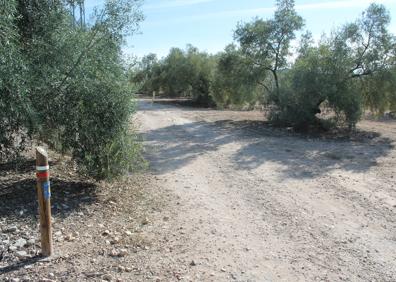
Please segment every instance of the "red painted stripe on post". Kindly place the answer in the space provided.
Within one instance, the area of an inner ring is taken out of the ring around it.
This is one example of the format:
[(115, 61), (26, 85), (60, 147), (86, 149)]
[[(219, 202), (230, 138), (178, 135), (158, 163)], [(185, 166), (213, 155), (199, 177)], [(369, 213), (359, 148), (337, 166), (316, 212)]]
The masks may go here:
[(49, 172), (47, 171), (45, 172), (37, 172), (36, 174), (37, 178), (49, 178)]

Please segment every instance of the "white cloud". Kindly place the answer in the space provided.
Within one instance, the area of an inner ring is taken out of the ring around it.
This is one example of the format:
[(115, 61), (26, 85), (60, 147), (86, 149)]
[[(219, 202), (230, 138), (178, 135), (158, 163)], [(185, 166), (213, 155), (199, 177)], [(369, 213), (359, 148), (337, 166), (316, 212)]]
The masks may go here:
[(149, 20), (142, 23), (142, 26), (161, 26), (164, 24), (176, 24), (188, 22), (197, 22), (205, 20), (224, 18), (228, 18), (241, 17), (241, 19), (245, 17), (249, 17), (260, 16), (264, 14), (269, 14), (276, 10), (273, 6), (270, 8), (263, 8), (253, 9), (220, 11), (209, 13), (197, 14), (189, 16), (185, 16), (173, 18), (168, 19), (159, 21), (151, 21)]
[(296, 10), (307, 10), (328, 9), (333, 9), (350, 8), (365, 7), (374, 2), (377, 3), (395, 3), (396, 1), (394, 0), (375, 0), (377, 1), (369, 0), (342, 0), (338, 1), (329, 1), (325, 2), (317, 3), (304, 4), (296, 5)]
[(155, 9), (168, 8), (181, 7), (188, 6), (205, 3), (212, 2), (215, 0), (172, 0), (170, 1), (161, 1), (161, 3), (156, 4), (152, 4), (144, 5), (144, 8), (147, 9)]
[[(221, 11), (215, 12), (175, 18), (166, 20), (167, 23), (178, 23), (189, 22), (212, 19), (215, 18), (221, 18), (257, 16), (261, 16), (265, 14), (273, 13), (277, 7), (261, 7), (261, 8), (230, 10)], [(372, 2), (385, 4), (388, 3), (396, 3), (396, 0), (375, 0), (377, 1), (369, 0), (336, 0), (334, 1), (330, 1), (317, 3), (303, 4), (299, 4), (295, 7), (297, 11), (316, 10), (335, 9), (367, 7)], [(152, 8), (167, 7), (172, 7), (190, 5), (207, 2), (211, 2), (214, 0), (172, 0), (165, 3), (151, 6)], [(145, 23), (151, 26), (161, 25), (165, 22), (161, 21), (162, 22), (151, 22)]]
[[(307, 4), (299, 4), (295, 7), (297, 11), (316, 10), (331, 9), (354, 8), (364, 8), (373, 2), (383, 4), (392, 3), (396, 4), (396, 0), (334, 0), (332, 1), (311, 3)], [(270, 13), (275, 11), (275, 7), (261, 7), (261, 8), (229, 10), (203, 14), (199, 14), (188, 17), (181, 17), (176, 19), (172, 19), (171, 22), (184, 22), (201, 20), (222, 17), (222, 18), (244, 16), (261, 16), (259, 15)], [(189, 6), (212, 2), (216, 0), (163, 0), (159, 3), (145, 4), (143, 5), (144, 9), (150, 10), (154, 9), (171, 8)], [(99, 6), (103, 4), (105, 0), (87, 0), (86, 3), (89, 9), (95, 6)]]
[[(315, 3), (303, 4), (299, 4), (294, 7), (299, 11), (312, 10), (336, 9), (349, 8), (353, 8), (366, 7), (370, 4), (374, 2), (380, 4), (392, 3), (396, 3), (396, 0), (338, 0), (334, 1), (331, 1)], [(216, 15), (223, 16), (236, 16), (241, 15), (239, 16), (251, 15), (253, 16), (275, 11), (276, 7), (265, 7), (267, 8), (244, 9), (241, 10), (227, 11), (216, 13)], [(214, 13), (210, 15), (215, 15)]]

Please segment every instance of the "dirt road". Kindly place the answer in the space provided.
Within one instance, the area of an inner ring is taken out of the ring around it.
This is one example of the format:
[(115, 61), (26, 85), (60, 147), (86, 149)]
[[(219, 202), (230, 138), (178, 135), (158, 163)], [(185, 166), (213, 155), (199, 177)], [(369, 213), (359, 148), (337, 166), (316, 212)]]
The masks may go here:
[(98, 182), (78, 174), (74, 163), (70, 158), (51, 152), (51, 183), (55, 258), (42, 261), (40, 250), (34, 183), (34, 152), (30, 152), (15, 171), (15, 163), (0, 164), (0, 281), (260, 281), (396, 281), (396, 121), (381, 122), (363, 121), (358, 127), (365, 131), (347, 139), (331, 136), (318, 138), (299, 136), (286, 130), (277, 130), (266, 126), (261, 113), (205, 110), (176, 106), (169, 104), (151, 104), (149, 100), (140, 100), (138, 113), (135, 118), (145, 139), (146, 155), (150, 162), (150, 170), (111, 182)]
[(157, 219), (151, 225), (150, 230), (158, 249), (147, 257), (147, 263), (162, 280), (209, 281), (396, 281), (396, 152), (394, 148), (396, 137), (396, 123), (363, 122), (360, 127), (370, 132), (356, 139), (344, 140), (308, 138), (268, 128), (257, 128), (254, 120), (260, 119), (260, 114), (223, 111), (199, 110), (155, 103), (151, 104), (149, 100), (140, 100), (138, 114), (136, 118), (145, 137), (150, 168), (155, 177), (159, 195), (163, 194), (169, 207), (157, 212)]

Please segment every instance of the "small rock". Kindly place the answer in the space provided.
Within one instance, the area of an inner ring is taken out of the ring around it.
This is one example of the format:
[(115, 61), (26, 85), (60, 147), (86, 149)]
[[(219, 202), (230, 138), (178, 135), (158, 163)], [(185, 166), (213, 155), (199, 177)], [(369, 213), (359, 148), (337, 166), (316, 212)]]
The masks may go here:
[(71, 242), (75, 241), (76, 238), (71, 234), (68, 235), (64, 237), (66, 238), (63, 238), (67, 241)]
[(84, 273), (86, 277), (91, 278), (95, 277), (99, 277), (103, 275), (103, 273), (95, 272), (87, 272), (89, 273)]
[(16, 256), (19, 258), (24, 258), (28, 257), (28, 255), (26, 251), (18, 251), (17, 253), (16, 251)]
[(20, 282), (20, 279), (18, 278), (11, 278), (11, 280), (9, 281), (14, 282)]
[(17, 247), (15, 246), (11, 246), (8, 248), (10, 249), (8, 250), (13, 252), (17, 250)]
[(128, 255), (128, 250), (126, 249), (122, 249), (119, 251), (119, 255), (117, 256), (124, 257)]
[(115, 257), (119, 256), (119, 252), (117, 250), (113, 250), (110, 252), (110, 256)]
[(193, 259), (190, 263), (190, 266), (196, 266), (197, 265), (195, 261)]
[(114, 237), (112, 241), (111, 240), (111, 244), (114, 244), (112, 245), (117, 244), (120, 242), (120, 238), (118, 237)]
[(120, 265), (118, 267), (118, 271), (123, 272), (125, 271), (125, 267)]
[(106, 274), (102, 276), (102, 279), (106, 281), (112, 281), (113, 279), (113, 278), (110, 274)]
[(31, 246), (35, 244), (35, 242), (36, 242), (34, 238), (32, 238), (27, 241), (27, 246)]
[(132, 272), (133, 269), (129, 267), (126, 267), (125, 270), (127, 272)]
[(13, 233), (17, 231), (19, 229), (15, 226), (9, 226), (8, 228), (3, 231), (6, 233)]
[(26, 240), (21, 238), (21, 239), (16, 240), (15, 244), (13, 245), (19, 249), (22, 249), (27, 243), (27, 241)]
[(149, 220), (150, 219), (146, 218), (142, 221), (142, 225), (146, 225), (149, 224)]
[(126, 233), (125, 234), (129, 236), (133, 235), (134, 234), (130, 231), (128, 230), (124, 232)]
[(102, 234), (103, 236), (107, 236), (111, 233), (110, 232), (109, 230), (105, 230)]
[(62, 232), (61, 231), (57, 231), (56, 233), (55, 231), (55, 236), (59, 236), (57, 237), (62, 236)]

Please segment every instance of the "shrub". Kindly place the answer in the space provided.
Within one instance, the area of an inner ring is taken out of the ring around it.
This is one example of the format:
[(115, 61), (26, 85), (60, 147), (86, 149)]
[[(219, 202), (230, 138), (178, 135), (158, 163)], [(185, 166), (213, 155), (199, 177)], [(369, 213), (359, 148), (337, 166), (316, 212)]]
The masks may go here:
[(270, 116), (271, 120), (276, 123), (294, 127), (301, 130), (306, 130), (310, 127), (320, 127), (325, 128), (320, 120), (317, 116), (321, 111), (321, 105), (325, 104), (329, 107), (333, 109), (337, 116), (337, 123), (331, 123), (340, 125), (344, 124), (353, 127), (360, 117), (362, 103), (356, 83), (345, 79), (347, 75), (347, 70), (339, 63), (328, 45), (323, 44), (318, 47), (312, 47), (298, 58), (292, 68), (282, 74), (282, 84), (280, 90), (279, 95), (270, 95), (269, 99), (275, 106)]
[(199, 51), (198, 49), (188, 44), (186, 51), (176, 48), (172, 48), (166, 57), (159, 61), (151, 54), (143, 57), (137, 69), (132, 71), (130, 81), (141, 84), (140, 91), (149, 95), (154, 91), (159, 92), (168, 97), (187, 97), (192, 99), (194, 103), (203, 106), (210, 106), (214, 105), (210, 90), (212, 80), (213, 70), (215, 66), (215, 59), (207, 54)]
[(17, 29), (14, 24), (16, 20), (16, 1), (5, 1), (0, 8), (0, 125), (0, 159), (3, 160), (16, 157), (22, 151), (27, 140), (33, 129), (32, 119), (34, 115), (30, 103), (24, 79), (27, 74), (25, 64), (20, 50)]
[(275, 105), (272, 120), (280, 121), (298, 128), (306, 128), (320, 124), (316, 114), (320, 112), (320, 105), (325, 102), (331, 107), (336, 114), (338, 125), (345, 125), (353, 130), (361, 117), (363, 106), (368, 105), (373, 109), (382, 112), (391, 106), (393, 81), (391, 70), (393, 59), (394, 38), (388, 33), (387, 28), (390, 20), (389, 14), (383, 5), (372, 4), (356, 22), (348, 24), (335, 31), (330, 37), (322, 39), (318, 47), (315, 47), (305, 39), (301, 47), (299, 56), (290, 70), (285, 72), (279, 93), (270, 93), (270, 101)]
[[(14, 43), (19, 46), (21, 58), (17, 52), (1, 54), (0, 60), (10, 59), (10, 67), (17, 68), (8, 80), (15, 84), (1, 84), (12, 90), (10, 96), (13, 100), (8, 104), (2, 101), (1, 107), (10, 108), (9, 113), (16, 112), (16, 117), (30, 117), (28, 121), (34, 121), (33, 126), (18, 120), (5, 129), (7, 142), (1, 144), (13, 144), (12, 137), (21, 132), (28, 132), (31, 127), (35, 137), (46, 142), (59, 151), (70, 153), (84, 172), (99, 179), (117, 176), (133, 169), (143, 163), (139, 150), (140, 146), (137, 139), (130, 130), (130, 118), (134, 110), (133, 98), (128, 87), (127, 73), (121, 55), (121, 48), (124, 36), (128, 34), (133, 34), (142, 18), (139, 8), (139, 1), (120, 0), (116, 1), (106, 1), (102, 10), (97, 10), (95, 23), (91, 26), (84, 25), (81, 19), (79, 25), (63, 1), (53, 1), (39, 0), (34, 2), (19, 0), (17, 20), (19, 40)], [(23, 67), (17, 67), (18, 57), (26, 68), (26, 72), (17, 72)]]
[(240, 107), (246, 104), (253, 104), (259, 100), (264, 90), (256, 83), (262, 76), (261, 69), (252, 67), (237, 48), (235, 45), (228, 45), (224, 52), (219, 55), (218, 62), (214, 72), (214, 76), (211, 89), (212, 96), (217, 106), (221, 108), (226, 108), (232, 106), (238, 106)]

